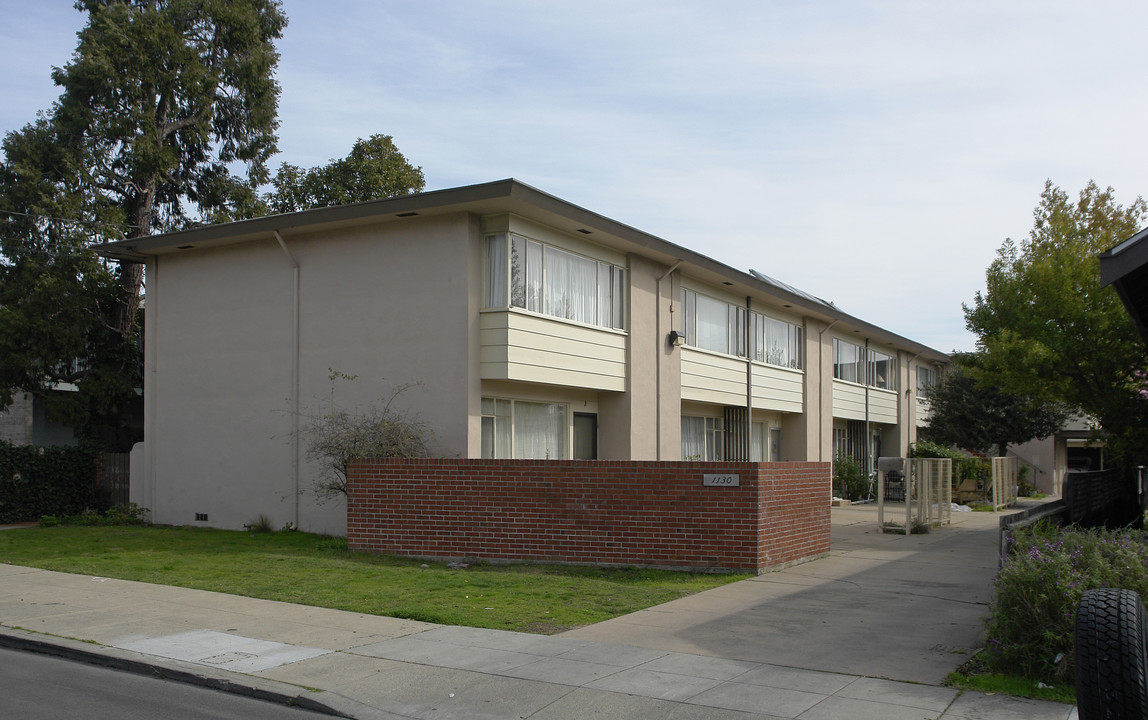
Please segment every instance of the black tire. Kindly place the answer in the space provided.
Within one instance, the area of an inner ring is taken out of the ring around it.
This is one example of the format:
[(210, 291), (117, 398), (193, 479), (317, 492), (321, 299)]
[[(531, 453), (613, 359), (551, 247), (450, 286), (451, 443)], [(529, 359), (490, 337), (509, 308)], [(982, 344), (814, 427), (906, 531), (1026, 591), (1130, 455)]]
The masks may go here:
[(1143, 604), (1136, 592), (1124, 589), (1098, 589), (1084, 592), (1076, 614), (1074, 632), (1075, 656), (1075, 680), (1079, 720), (1114, 720), (1131, 719), (1148, 720), (1148, 622)]

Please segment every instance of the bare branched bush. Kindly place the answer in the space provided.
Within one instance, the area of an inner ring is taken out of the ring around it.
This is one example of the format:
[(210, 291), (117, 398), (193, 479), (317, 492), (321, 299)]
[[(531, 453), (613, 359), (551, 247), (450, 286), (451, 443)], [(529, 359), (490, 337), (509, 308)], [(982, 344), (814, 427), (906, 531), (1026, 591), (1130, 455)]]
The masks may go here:
[[(417, 384), (406, 384), (395, 388), (381, 403), (363, 411), (350, 411), (333, 408), (324, 413), (304, 414), (300, 432), (307, 460), (319, 463), (322, 467), (322, 473), (315, 483), (314, 490), (321, 501), (347, 495), (347, 471), (352, 460), (358, 458), (408, 458), (429, 457), (435, 437), (433, 430), (417, 413), (396, 407), (396, 399)], [(354, 376), (347, 376), (332, 370), (331, 379), (353, 380)]]

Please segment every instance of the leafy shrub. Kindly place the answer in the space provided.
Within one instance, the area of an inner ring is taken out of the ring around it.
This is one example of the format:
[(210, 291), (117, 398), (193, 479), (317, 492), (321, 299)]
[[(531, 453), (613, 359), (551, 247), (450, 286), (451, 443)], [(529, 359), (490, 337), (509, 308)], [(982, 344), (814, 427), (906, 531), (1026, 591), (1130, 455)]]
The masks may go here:
[[(323, 472), (314, 485), (319, 502), (347, 495), (347, 472), (352, 461), (359, 458), (415, 458), (428, 457), (435, 438), (432, 428), (415, 413), (401, 408), (397, 402), (401, 395), (417, 385), (409, 384), (396, 387), (380, 402), (364, 410), (349, 411), (333, 407), (323, 411), (302, 412), (299, 434), (305, 444), (307, 460), (318, 463)], [(338, 380), (353, 381), (356, 377), (329, 368), (332, 385)]]
[(264, 514), (260, 513), (256, 519), (244, 525), (247, 530), (254, 533), (270, 533), (274, 531), (273, 524), (269, 517)]
[(997, 576), (988, 627), (985, 660), (990, 669), (997, 672), (1023, 676), (1049, 684), (1072, 683), (1074, 677), (1073, 630), (1076, 609), (1084, 590), (1107, 587), (1132, 589), (1148, 599), (1148, 533), (1137, 531), (1061, 531), (1047, 524), (1017, 532), (1015, 550)]
[(78, 526), (100, 526), (147, 525), (146, 515), (147, 509), (140, 507), (133, 502), (126, 505), (118, 505), (101, 512), (91, 509), (87, 509), (80, 513), (61, 517), (53, 515), (42, 515), (39, 522), (41, 527), (54, 527), (63, 525)]
[(859, 500), (867, 497), (869, 493), (869, 482), (860, 463), (851, 457), (840, 453), (833, 463), (833, 493), (835, 497), (851, 500)]
[(0, 522), (33, 521), (45, 515), (67, 516), (87, 510), (106, 508), (106, 500), (96, 487), (96, 472), (99, 456), (98, 448), (86, 446), (68, 447), (19, 446), (0, 440)]

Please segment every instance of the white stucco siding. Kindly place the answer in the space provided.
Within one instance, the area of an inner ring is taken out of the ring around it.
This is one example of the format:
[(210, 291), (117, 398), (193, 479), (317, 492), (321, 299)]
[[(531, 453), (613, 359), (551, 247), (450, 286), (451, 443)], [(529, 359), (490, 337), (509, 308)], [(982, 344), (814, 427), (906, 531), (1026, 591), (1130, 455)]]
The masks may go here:
[(685, 401), (694, 401), (724, 405), (745, 406), (747, 398), (746, 387), (746, 360), (696, 350), (686, 347), (681, 347), (681, 399)]
[(481, 371), (483, 380), (518, 380), (601, 390), (624, 391), (626, 386), (626, 337), (623, 333), (593, 328), (516, 312), (483, 312), (480, 319), (481, 356)]
[(292, 278), (289, 264), (275, 245), (262, 243), (164, 257), (148, 281), (148, 310), (155, 329), (147, 340), (155, 350), (145, 381), (154, 407), (154, 425), (145, 429), (146, 441), (154, 446), (155, 489), (150, 499), (154, 521), (171, 524), (193, 524), (197, 513), (207, 514), (211, 525), (237, 528), (261, 512), (281, 523), (294, 520), (293, 484), (287, 438), (291, 429), (288, 400), (291, 394)]
[[(834, 379), (833, 384), (833, 417), (851, 420), (866, 420), (866, 387)], [(869, 421), (894, 425), (898, 424), (897, 411), (897, 392), (873, 388), (868, 388)]]
[[(155, 420), (148, 442), (155, 441), (155, 519), (160, 522), (192, 523), (197, 512), (209, 514), (209, 525), (235, 528), (263, 513), (278, 527), (297, 518), (303, 530), (338, 533), (346, 531), (344, 502), (317, 503), (312, 489), (320, 469), (301, 460), (297, 494), (294, 467), (294, 270), (275, 240), (260, 241), (158, 258), (155, 288), (149, 284), (149, 312), (156, 292)], [(441, 453), (467, 454), (471, 331), (469, 275), (478, 238), (467, 215), (459, 215), (284, 237), (299, 266), (299, 409), (304, 419), (329, 409), (366, 410), (386, 399), (396, 386), (418, 383), (399, 397), (394, 406), (417, 412), (433, 430)], [(354, 378), (331, 381), (332, 370)]]
[(755, 363), (752, 368), (753, 396), (753, 405), (755, 409), (763, 409), (799, 413), (803, 411), (804, 391), (803, 393), (805, 374), (799, 371)]

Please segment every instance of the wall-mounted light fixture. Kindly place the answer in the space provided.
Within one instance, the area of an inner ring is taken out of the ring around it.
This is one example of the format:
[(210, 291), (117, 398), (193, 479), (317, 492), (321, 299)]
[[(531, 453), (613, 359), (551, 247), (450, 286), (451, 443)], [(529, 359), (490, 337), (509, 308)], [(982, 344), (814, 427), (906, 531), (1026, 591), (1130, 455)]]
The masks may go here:
[(684, 335), (675, 330), (671, 330), (668, 336), (668, 340), (671, 346), (682, 346), (686, 344), (686, 339)]

